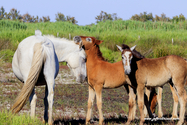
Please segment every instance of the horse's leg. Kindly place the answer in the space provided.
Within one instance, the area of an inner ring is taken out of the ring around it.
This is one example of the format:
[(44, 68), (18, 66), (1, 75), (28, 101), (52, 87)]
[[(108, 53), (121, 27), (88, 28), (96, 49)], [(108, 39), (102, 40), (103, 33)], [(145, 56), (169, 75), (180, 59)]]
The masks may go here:
[(53, 104), (54, 92), (54, 83), (55, 85), (54, 79), (47, 79), (47, 81), (46, 79), (47, 85), (48, 89), (47, 87), (48, 91), (48, 96), (47, 96), (49, 113), (48, 124), (51, 125), (53, 124), (52, 116), (52, 112), (53, 108), (52, 109)]
[(162, 87), (158, 87), (158, 93), (157, 97), (158, 103), (158, 118), (162, 118), (163, 116), (162, 108), (161, 104), (162, 100), (162, 94), (163, 88)]
[(36, 103), (37, 97), (35, 93), (35, 88), (34, 88), (29, 98), (30, 102), (31, 110), (31, 116), (32, 118), (35, 117)]
[(172, 79), (173, 82), (177, 90), (179, 96), (180, 108), (180, 116), (179, 114), (180, 117), (178, 122), (177, 125), (182, 125), (184, 122), (185, 109), (186, 103), (186, 92), (184, 88), (184, 79), (174, 78), (176, 79)]
[(173, 95), (174, 102), (173, 106), (172, 119), (174, 118), (178, 118), (177, 112), (178, 104), (178, 97), (173, 87), (170, 85), (170, 88)]
[(99, 124), (102, 125), (104, 120), (102, 110), (102, 90), (103, 86), (101, 85), (96, 85), (95, 88), (97, 102), (97, 106), (99, 111)]
[(127, 125), (131, 123), (131, 121), (135, 119), (136, 109), (136, 94), (134, 90), (129, 86), (127, 84), (123, 86), (126, 88), (127, 92), (129, 95), (129, 108), (128, 121), (126, 123)]
[[(145, 90), (145, 94), (147, 95), (148, 101), (150, 99), (149, 96), (150, 98), (151, 90), (146, 87)], [(144, 117), (147, 117), (147, 113), (148, 114), (146, 106), (144, 104)]]
[(136, 112), (136, 90), (131, 88), (129, 85), (130, 90), (131, 100), (133, 102), (132, 115), (132, 120), (136, 119), (135, 118)]
[(88, 124), (91, 118), (92, 107), (94, 100), (95, 95), (95, 91), (89, 86), (89, 91), (88, 104), (87, 115), (86, 120), (86, 124)]
[(150, 106), (147, 95), (145, 93), (144, 95), (144, 104), (146, 107), (150, 118), (153, 118), (153, 115), (151, 111)]
[(145, 86), (146, 85), (138, 83), (137, 91), (138, 99), (138, 105), (140, 112), (140, 118), (141, 116), (140, 121), (140, 125), (143, 125), (144, 121), (145, 121), (144, 116), (143, 107), (144, 109), (144, 104), (145, 104), (148, 111), (149, 117), (152, 118), (153, 118), (152, 111), (151, 113), (150, 107), (147, 96), (144, 94), (144, 90)]
[[(53, 112), (53, 104), (54, 92), (54, 88), (55, 82), (54, 78), (50, 77), (51, 76), (53, 75), (50, 75), (44, 72), (44, 74), (46, 81), (47, 85), (47, 89), (46, 92), (48, 89), (48, 94), (44, 96), (47, 96), (47, 99), (46, 99), (48, 102), (49, 118), (48, 116), (48, 124), (51, 125), (53, 124), (52, 114)], [(45, 100), (44, 103), (46, 103)], [(46, 112), (46, 109), (45, 110)]]
[(157, 103), (157, 94), (155, 88), (152, 88), (151, 91), (149, 100), (150, 108), (152, 113), (155, 113), (155, 111)]
[(45, 91), (44, 104), (45, 107), (44, 112), (44, 120), (43, 121), (44, 123), (48, 121), (48, 99), (47, 101), (48, 93), (48, 88), (46, 84)]

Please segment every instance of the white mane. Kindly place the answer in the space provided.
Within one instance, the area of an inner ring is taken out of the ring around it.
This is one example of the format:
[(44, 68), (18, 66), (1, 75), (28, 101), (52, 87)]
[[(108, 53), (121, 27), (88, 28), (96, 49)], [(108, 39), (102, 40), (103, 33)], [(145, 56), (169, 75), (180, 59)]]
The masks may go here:
[(75, 42), (66, 38), (54, 37), (56, 36), (52, 35), (47, 34), (49, 35), (44, 35), (42, 36), (49, 38), (52, 42), (53, 40), (57, 41), (70, 42), (74, 43)]
[(45, 37), (49, 39), (53, 42), (55, 50), (56, 53), (59, 61), (60, 62), (66, 61), (66, 57), (72, 52), (79, 51), (79, 46), (76, 44), (75, 44), (73, 40), (68, 40), (70, 39), (56, 37), (52, 35), (43, 35), (43, 37)]

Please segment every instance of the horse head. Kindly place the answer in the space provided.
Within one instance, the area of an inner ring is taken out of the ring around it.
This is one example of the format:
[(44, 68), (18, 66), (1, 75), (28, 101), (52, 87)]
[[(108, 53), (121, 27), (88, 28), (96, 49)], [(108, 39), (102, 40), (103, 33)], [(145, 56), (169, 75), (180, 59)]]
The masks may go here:
[(131, 66), (130, 66), (132, 58), (133, 58), (133, 53), (131, 52), (135, 49), (136, 45), (130, 48), (126, 45), (124, 45), (121, 47), (117, 45), (116, 45), (121, 52), (123, 67), (124, 65), (124, 70), (126, 75), (129, 75), (131, 72)]
[(83, 83), (85, 80), (86, 82), (87, 77), (86, 66), (86, 54), (84, 48), (82, 44), (82, 42), (80, 42), (79, 45), (79, 50), (71, 53), (70, 54), (68, 57), (67, 61), (68, 65), (67, 63), (68, 67), (69, 67), (76, 78), (76, 82)]
[(94, 37), (84, 36), (75, 36), (73, 39), (76, 44), (79, 44), (82, 40), (83, 47), (84, 45), (85, 50), (89, 50), (92, 46), (101, 44), (103, 41), (102, 40), (98, 40)]

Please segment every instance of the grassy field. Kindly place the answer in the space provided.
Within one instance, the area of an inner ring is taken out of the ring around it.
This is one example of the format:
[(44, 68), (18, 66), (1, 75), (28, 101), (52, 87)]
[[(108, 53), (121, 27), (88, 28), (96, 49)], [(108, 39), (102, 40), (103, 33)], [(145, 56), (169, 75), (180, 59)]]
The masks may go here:
[(42, 121), (37, 118), (32, 118), (27, 114), (26, 113), (19, 115), (15, 115), (10, 112), (5, 108), (6, 109), (1, 109), (0, 114), (0, 119), (1, 117), (0, 124), (1, 125), (43, 125)]
[[(2, 122), (0, 118), (0, 124), (17, 124), (17, 122), (23, 124), (40, 124), (43, 117), (43, 109), (44, 87), (37, 87), (36, 91), (38, 98), (36, 113), (39, 121), (37, 119), (33, 121), (23, 113), (29, 113), (30, 108), (29, 103), (26, 104), (21, 112), (16, 117), (9, 113), (9, 109), (13, 103), (13, 102), (23, 85), (15, 77), (12, 72), (11, 63), (13, 55), (19, 43), (25, 38), (34, 34), (35, 30), (39, 29), (44, 34), (51, 34), (55, 36), (69, 38), (69, 34), (71, 34), (71, 39), (77, 35), (93, 36), (104, 41), (100, 46), (102, 52), (107, 61), (114, 62), (121, 60), (120, 52), (117, 51), (116, 45), (127, 44), (130, 46), (137, 44), (137, 50), (150, 59), (173, 54), (178, 55), (184, 58), (187, 58), (187, 22), (179, 23), (178, 24), (159, 22), (149, 22), (125, 21), (109, 21), (91, 25), (89, 26), (80, 26), (71, 24), (67, 22), (58, 22), (36, 23), (23, 23), (12, 21), (0, 20), (0, 78), (0, 113), (3, 117)], [(84, 124), (87, 110), (88, 86), (85, 82), (84, 84), (56, 84), (55, 86), (54, 109), (53, 118), (55, 124)], [(123, 124), (127, 121), (128, 107), (128, 96), (123, 86), (119, 88), (103, 90), (103, 111), (105, 119), (105, 124)], [(163, 100), (162, 104), (165, 117), (171, 117), (173, 100), (171, 92), (168, 85), (164, 85)], [(98, 124), (98, 112), (96, 104), (93, 105), (92, 124)], [(153, 124), (175, 124), (173, 121), (160, 121)], [(131, 124), (137, 124), (139, 121), (139, 111), (137, 107), (137, 119)], [(65, 78), (62, 74), (58, 74), (64, 79), (69, 81), (70, 77)], [(66, 69), (60, 69), (61, 73)], [(24, 123), (19, 121), (25, 119)], [(147, 121), (148, 125), (153, 123)], [(185, 116), (185, 123), (187, 119)]]
[[(63, 82), (59, 82), (59, 79), (56, 79), (54, 98), (53, 113), (53, 119), (55, 125), (62, 125), (60, 124), (69, 125), (76, 125), (85, 124), (85, 121), (87, 109), (88, 89), (88, 83), (78, 84), (73, 84), (73, 80), (68, 84), (63, 84)], [(36, 87), (37, 100), (36, 111), (36, 115), (37, 119), (33, 120), (28, 117), (30, 112), (30, 108), (29, 101), (27, 103), (20, 112), (15, 116), (14, 116), (8, 112), (10, 108), (13, 104), (14, 100), (20, 91), (24, 83), (19, 82), (12, 73), (11, 64), (3, 65), (0, 71), (0, 77), (1, 75), (0, 84), (0, 117), (2, 114), (0, 121), (0, 125), (15, 123), (19, 122), (25, 124), (40, 124), (43, 118), (44, 108), (43, 100), (44, 96), (44, 90), (45, 92), (44, 86)], [(104, 115), (105, 121), (104, 120), (105, 125), (115, 125), (124, 124), (127, 120), (129, 107), (128, 106), (128, 96), (126, 91), (124, 87), (113, 89), (105, 89), (102, 91), (103, 97), (103, 106), (102, 110)], [(171, 92), (169, 88), (169, 85), (165, 85), (163, 91), (162, 107), (164, 115), (167, 118), (171, 117), (173, 101)], [(96, 101), (94, 101), (92, 117), (92, 121), (91, 124), (98, 125), (99, 115), (97, 108)], [(69, 72), (68, 68), (60, 67), (60, 73), (57, 75), (62, 78), (64, 82), (70, 79), (70, 77), (66, 77), (61, 73), (65, 72)], [(175, 123), (174, 121), (170, 121), (166, 120), (167, 121), (160, 121), (154, 122), (146, 121), (147, 124), (156, 124), (160, 125), (161, 124), (174, 125)], [(134, 125), (139, 123), (139, 117), (140, 117), (138, 108), (137, 108), (135, 121), (132, 122)], [(186, 124), (187, 118), (187, 114), (186, 112), (185, 122)], [(2, 77), (6, 77), (3, 81)], [(157, 109), (156, 112), (157, 115)]]
[(187, 22), (174, 23), (164, 22), (147, 22), (129, 21), (131, 20), (123, 21), (110, 21), (102, 22), (88, 26), (80, 26), (76, 25), (66, 22), (57, 22), (35, 23), (23, 23), (12, 21), (4, 20), (0, 20), (0, 58), (2, 57), (6, 62), (11, 62), (11, 58), (19, 43), (25, 38), (29, 36), (34, 35), (35, 30), (39, 29), (44, 34), (51, 34), (55, 36), (62, 37), (69, 38), (69, 34), (71, 34), (71, 40), (74, 36), (78, 35), (93, 36), (99, 39), (104, 41), (100, 46), (105, 58), (111, 62), (115, 62), (120, 60), (119, 56), (116, 52), (117, 49), (116, 44), (120, 45), (124, 43), (130, 46), (137, 44), (137, 50), (147, 57), (151, 58), (155, 58), (172, 54), (181, 56), (182, 57), (187, 58), (187, 43), (186, 45), (187, 37)]

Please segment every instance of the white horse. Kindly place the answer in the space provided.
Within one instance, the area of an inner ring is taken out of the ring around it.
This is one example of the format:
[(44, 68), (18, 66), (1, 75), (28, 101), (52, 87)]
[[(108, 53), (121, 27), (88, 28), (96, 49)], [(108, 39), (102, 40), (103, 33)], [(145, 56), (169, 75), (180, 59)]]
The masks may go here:
[[(59, 62), (64, 61), (68, 63), (69, 68), (71, 68), (76, 78), (76, 81), (81, 83), (85, 81), (87, 76), (86, 71), (86, 55), (84, 49), (82, 49), (82, 44), (77, 45), (72, 41), (65, 39), (56, 38), (52, 36), (41, 36), (42, 33), (37, 29), (34, 36), (27, 37), (19, 44), (17, 49), (14, 55), (12, 63), (12, 68), (15, 75), (20, 81), (24, 83), (24, 85), (21, 91), (16, 99), (14, 104), (12, 107), (12, 112), (16, 113), (20, 111), (25, 104), (28, 99), (30, 100), (31, 110), (31, 117), (35, 116), (36, 101), (37, 97), (35, 93), (35, 86), (46, 85), (44, 103), (45, 107), (44, 116), (44, 122), (48, 121), (48, 125), (53, 123), (52, 118), (52, 107), (53, 103), (54, 91), (55, 79), (58, 73), (59, 69)], [(48, 106), (49, 108), (49, 119), (48, 116)]]

